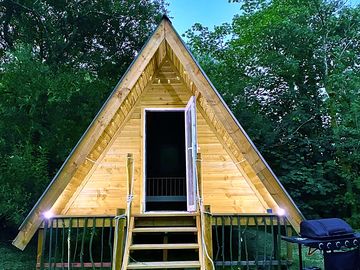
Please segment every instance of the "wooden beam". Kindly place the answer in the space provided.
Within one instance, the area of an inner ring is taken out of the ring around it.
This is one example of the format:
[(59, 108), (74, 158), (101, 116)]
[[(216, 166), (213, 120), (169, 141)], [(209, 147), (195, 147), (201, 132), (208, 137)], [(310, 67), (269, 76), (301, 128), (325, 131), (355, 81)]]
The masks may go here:
[(128, 202), (127, 207), (130, 209), (127, 209), (127, 218), (130, 218), (132, 214), (132, 202), (133, 198), (134, 180), (134, 158), (132, 153), (128, 153), (127, 156), (126, 166), (127, 180), (127, 191), (128, 199), (127, 197)]
[(201, 167), (202, 160), (201, 153), (197, 153), (196, 163), (197, 171), (197, 176), (199, 191), (200, 198), (203, 199), (203, 187), (202, 170), (202, 165)]
[(205, 211), (204, 216), (204, 239), (206, 251), (204, 253), (204, 259), (205, 269), (212, 269), (213, 252), (212, 233), (212, 221), (210, 205), (205, 205), (204, 208)]
[(38, 265), (40, 266), (42, 258), (42, 250), (44, 238), (43, 235), (44, 237), (44, 231), (45, 230), (41, 229), (39, 231), (38, 229), (38, 234), (37, 251), (37, 260), (36, 260)]
[[(81, 268), (89, 268), (93, 269), (93, 267), (98, 268), (102, 268), (100, 269), (106, 268), (110, 268), (111, 266), (111, 262), (93, 262), (95, 263), (88, 262), (82, 263), (78, 262), (70, 263), (64, 263), (59, 262), (55, 263), (51, 263), (51, 265), (48, 263), (44, 263), (44, 268), (46, 269), (50, 269), (52, 268), (57, 269), (61, 268), (62, 269)], [(38, 269), (40, 268), (40, 264), (38, 262), (36, 268)]]
[(126, 209), (127, 211), (127, 219), (131, 219), (127, 221), (127, 228), (125, 246), (122, 264), (121, 264), (119, 269), (123, 270), (127, 269), (127, 266), (129, 262), (130, 247), (132, 243), (132, 231), (134, 227), (134, 217), (132, 217), (131, 212), (133, 191), (134, 179), (134, 161), (133, 154), (128, 152), (127, 157), (126, 165), (127, 185), (127, 191), (128, 199), (127, 197), (128, 202), (127, 205), (128, 209)]
[(130, 217), (130, 222), (128, 222), (129, 226), (127, 228), (127, 234), (125, 246), (124, 250), (124, 254), (122, 263), (121, 270), (126, 270), (129, 263), (130, 249), (130, 247), (132, 243), (132, 232), (134, 228), (134, 217)]
[(130, 196), (132, 196), (133, 190), (133, 180), (134, 174), (133, 176), (134, 170), (134, 160), (133, 155), (132, 153), (128, 153), (127, 156), (126, 166), (127, 180), (127, 194)]
[[(287, 250), (287, 258), (288, 262), (293, 262), (293, 244), (289, 242), (286, 242)], [(293, 233), (293, 230), (291, 226), (288, 226), (288, 224), (284, 224), (286, 225), (286, 236), (288, 237), (292, 237)]]
[[(126, 220), (125, 216), (124, 216), (125, 212), (125, 209), (117, 209), (117, 214), (115, 227), (116, 233), (114, 236), (114, 247), (113, 260), (113, 264), (112, 269), (115, 270), (120, 270), (122, 265), (123, 255), (123, 251), (125, 236), (125, 230)], [(125, 218), (121, 218), (121, 216), (123, 216)]]
[(241, 215), (235, 214), (231, 215), (227, 214), (220, 214), (216, 213), (215, 215), (213, 212), (212, 221), (212, 225), (214, 226), (218, 225), (222, 222), (224, 223), (223, 224), (228, 226), (231, 225), (237, 226), (238, 225), (244, 226), (245, 225), (254, 226), (258, 225), (259, 227), (267, 225), (267, 226), (271, 225), (275, 226), (280, 225), (284, 225), (283, 219), (277, 217), (277, 216), (269, 214), (262, 214), (264, 215), (254, 214)]
[(197, 234), (197, 239), (199, 246), (198, 244), (199, 250), (199, 259), (201, 267), (199, 268), (202, 270), (206, 270), (205, 266), (204, 255), (204, 250), (202, 238), (203, 236), (202, 230), (202, 226), (201, 215), (200, 216), (196, 216), (196, 225), (198, 233)]
[[(103, 226), (106, 227), (115, 226), (114, 216), (102, 217), (96, 217), (92, 216), (86, 217), (77, 217), (66, 216), (62, 217), (58, 217), (54, 218), (51, 220), (47, 221), (48, 223), (48, 227), (57, 228), (69, 228), (71, 224), (72, 229), (77, 227), (81, 228), (85, 226), (85, 219), (87, 219), (86, 224), (89, 227), (94, 227), (98, 228)], [(43, 223), (38, 227), (40, 228), (44, 228), (44, 223)]]

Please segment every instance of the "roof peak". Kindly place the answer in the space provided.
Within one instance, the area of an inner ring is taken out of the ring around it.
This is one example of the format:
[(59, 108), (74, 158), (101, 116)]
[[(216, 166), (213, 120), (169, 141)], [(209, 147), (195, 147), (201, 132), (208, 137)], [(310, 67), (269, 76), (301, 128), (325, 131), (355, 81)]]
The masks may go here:
[(161, 19), (162, 20), (166, 20), (170, 22), (171, 23), (172, 23), (170, 19), (166, 13), (164, 13)]

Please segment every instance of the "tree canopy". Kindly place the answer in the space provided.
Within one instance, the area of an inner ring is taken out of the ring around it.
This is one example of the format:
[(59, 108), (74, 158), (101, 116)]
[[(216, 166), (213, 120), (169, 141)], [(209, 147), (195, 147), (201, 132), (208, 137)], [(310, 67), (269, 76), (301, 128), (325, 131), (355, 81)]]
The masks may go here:
[(359, 124), (360, 110), (360, 8), (347, 6), (344, 1), (336, 0), (329, 1), (317, 0), (249, 0), (239, 1), (240, 11), (231, 23), (218, 26), (212, 31), (199, 24), (194, 25), (186, 34), (191, 48), (198, 58), (201, 64), (249, 134), (306, 216), (311, 217), (339, 216), (350, 220), (355, 226), (359, 226), (360, 152), (360, 128)]

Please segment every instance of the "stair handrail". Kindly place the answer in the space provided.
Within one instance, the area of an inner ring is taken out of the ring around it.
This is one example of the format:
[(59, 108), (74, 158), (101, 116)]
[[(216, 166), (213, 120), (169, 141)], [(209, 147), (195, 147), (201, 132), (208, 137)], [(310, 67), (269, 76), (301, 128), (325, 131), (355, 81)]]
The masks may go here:
[[(125, 249), (129, 248), (129, 242), (131, 230), (130, 229), (131, 209), (133, 199), (134, 179), (134, 161), (133, 154), (128, 152), (127, 157), (127, 164), (126, 168), (127, 176), (127, 195), (128, 193), (127, 200), (126, 214), (127, 218), (127, 231), (125, 241)], [(125, 270), (128, 263), (128, 262), (127, 258), (123, 258), (122, 263), (122, 270)]]
[[(130, 231), (131, 208), (133, 199), (134, 179), (134, 159), (132, 153), (128, 153), (126, 163), (127, 187), (127, 195), (126, 208), (125, 213), (121, 215), (117, 215), (115, 218), (115, 230), (114, 253), (113, 257), (114, 261), (112, 266), (112, 270), (119, 270), (118, 265), (115, 261), (118, 258), (116, 253), (118, 242), (118, 235), (119, 219), (126, 219), (126, 226), (125, 241), (124, 239), (125, 245), (125, 249), (120, 256), (121, 256), (121, 268), (122, 270), (126, 269), (127, 263), (128, 263), (125, 257), (126, 249), (129, 245), (128, 241), (129, 242), (131, 230)], [(123, 245), (123, 243), (120, 244)]]
[[(196, 170), (198, 182), (196, 186), (198, 188), (196, 189), (197, 195), (197, 200), (200, 213), (201, 239), (202, 253), (204, 258), (204, 253), (206, 257), (207, 257), (211, 264), (212, 270), (215, 270), (215, 266), (213, 261), (210, 255), (209, 254), (206, 244), (204, 236), (205, 234), (205, 214), (211, 214), (209, 211), (205, 210), (205, 208), (203, 202), (203, 188), (202, 173), (201, 164), (202, 160), (201, 153), (197, 153), (196, 162)], [(205, 261), (203, 257), (201, 262), (205, 263)]]
[(127, 156), (127, 163), (126, 167), (127, 177), (127, 189), (128, 187), (127, 194), (127, 205), (126, 209), (127, 225), (127, 230), (129, 231), (130, 220), (131, 214), (131, 207), (133, 199), (134, 179), (134, 160), (133, 155), (132, 153), (128, 153)]

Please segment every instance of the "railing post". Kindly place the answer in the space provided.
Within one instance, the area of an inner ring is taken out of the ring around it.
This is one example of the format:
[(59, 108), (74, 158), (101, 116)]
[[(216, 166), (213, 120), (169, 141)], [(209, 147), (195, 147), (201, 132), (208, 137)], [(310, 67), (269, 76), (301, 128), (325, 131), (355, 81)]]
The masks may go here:
[(117, 217), (125, 214), (125, 209), (117, 209), (116, 216), (117, 216), (115, 226), (114, 244), (113, 255), (113, 264), (112, 269), (115, 270), (120, 270), (122, 265), (123, 255), (124, 241), (125, 235), (124, 230), (126, 223), (126, 219), (124, 218), (119, 218)]
[(127, 194), (130, 195), (132, 194), (132, 188), (133, 170), (134, 161), (133, 159), (133, 155), (132, 153), (128, 153), (127, 156), (126, 166), (127, 180)]
[[(287, 242), (287, 258), (288, 262), (286, 263), (291, 264), (293, 261), (293, 244)], [(293, 232), (291, 226), (288, 226), (288, 225), (286, 217), (284, 219), (285, 232), (287, 237), (291, 237)]]
[(43, 247), (42, 249), (44, 238), (44, 231), (43, 229), (39, 229), (38, 231), (38, 235), (37, 252), (37, 261), (36, 268), (39, 269), (42, 267), (41, 265), (43, 254), (42, 255)]
[[(129, 209), (126, 209), (127, 213), (127, 218), (129, 219), (127, 223), (128, 224), (131, 217), (131, 211), (133, 191), (134, 185), (133, 187), (134, 169), (134, 160), (133, 155), (132, 153), (128, 153), (127, 156), (126, 170), (127, 176), (127, 191), (128, 199), (127, 197), (128, 202), (127, 203), (127, 208)], [(126, 229), (129, 230), (129, 228)]]
[(45, 257), (46, 240), (47, 236), (45, 235), (47, 234), (48, 220), (45, 219), (43, 223), (44, 224), (44, 228), (42, 234), (41, 252), (40, 263), (40, 268), (41, 270), (44, 269), (44, 264), (45, 260), (44, 255)]
[(133, 196), (134, 180), (134, 161), (133, 154), (128, 152), (127, 157), (126, 165), (127, 181), (127, 193), (128, 197), (127, 200), (127, 204), (125, 212), (126, 218), (126, 234), (125, 247), (122, 258), (122, 263), (120, 268), (118, 269), (126, 269), (127, 267), (129, 255), (129, 248), (131, 244), (132, 240), (132, 234), (133, 220), (134, 220), (131, 216), (131, 208)]
[(276, 256), (277, 262), (277, 269), (280, 270), (281, 268), (281, 220), (280, 216), (277, 215), (276, 217), (277, 225), (276, 241), (277, 245), (277, 252), (276, 250), (277, 258)]
[(202, 158), (201, 153), (197, 153), (196, 163), (197, 173), (197, 183), (199, 191), (199, 195), (202, 200), (203, 197), (203, 189), (202, 172)]
[[(212, 219), (210, 205), (205, 205), (204, 208), (205, 211), (204, 216), (204, 238), (205, 246), (207, 253), (207, 255), (205, 251), (204, 254), (205, 269), (212, 269), (213, 252), (212, 241)], [(210, 258), (207, 257), (209, 256)]]

